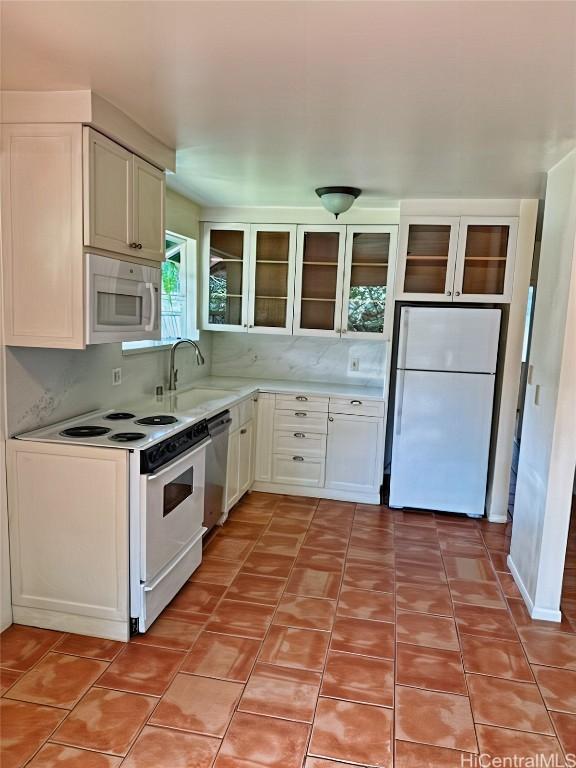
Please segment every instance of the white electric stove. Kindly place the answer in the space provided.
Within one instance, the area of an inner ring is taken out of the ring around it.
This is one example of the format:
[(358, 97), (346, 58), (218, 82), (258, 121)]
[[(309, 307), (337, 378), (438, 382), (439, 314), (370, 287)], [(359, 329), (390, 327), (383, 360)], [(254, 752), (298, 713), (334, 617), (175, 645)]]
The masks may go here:
[(130, 574), (130, 613), (133, 631), (145, 632), (200, 564), (202, 557), (202, 538), (207, 529), (203, 527), (205, 484), (205, 453), (210, 439), (206, 420), (180, 415), (119, 409), (96, 411), (44, 428), (18, 435), (18, 439), (40, 442), (54, 442), (87, 446), (125, 449), (129, 454)]

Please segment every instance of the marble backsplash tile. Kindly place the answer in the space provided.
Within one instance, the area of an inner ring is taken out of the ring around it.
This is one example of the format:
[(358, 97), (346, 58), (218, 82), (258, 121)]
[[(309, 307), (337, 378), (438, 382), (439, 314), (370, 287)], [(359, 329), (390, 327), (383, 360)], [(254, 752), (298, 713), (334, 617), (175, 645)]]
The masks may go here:
[[(387, 342), (341, 339), (319, 338), (300, 336), (283, 336), (219, 332), (214, 332), (212, 344), (212, 362), (211, 375), (216, 376), (229, 376), (310, 381), (326, 381), (363, 386), (374, 386), (384, 382), (388, 346)], [(359, 359), (359, 371), (350, 370), (353, 358)]]
[[(157, 384), (167, 384), (168, 368), (168, 350), (163, 350), (123, 356), (120, 344), (91, 345), (86, 350), (68, 350), (7, 347), (6, 354), (7, 430), (9, 435), (31, 430), (97, 409), (116, 407), (154, 393)], [(182, 388), (210, 374), (211, 344), (213, 333), (202, 333), (199, 344), (206, 360), (205, 366), (197, 366), (194, 354), (184, 348), (178, 351), (177, 363), (180, 384)], [(122, 367), (122, 383), (118, 386), (112, 386), (112, 368)]]

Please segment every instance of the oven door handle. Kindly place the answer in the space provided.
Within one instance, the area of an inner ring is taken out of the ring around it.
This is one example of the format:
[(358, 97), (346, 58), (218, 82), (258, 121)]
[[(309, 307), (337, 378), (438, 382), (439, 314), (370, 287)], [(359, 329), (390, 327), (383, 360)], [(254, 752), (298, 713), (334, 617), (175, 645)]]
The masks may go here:
[(149, 290), (151, 306), (150, 319), (150, 323), (146, 325), (144, 330), (147, 332), (153, 331), (155, 326), (156, 318), (156, 296), (154, 288), (154, 284), (151, 282), (147, 282), (146, 286)]
[(159, 471), (146, 475), (147, 482), (161, 478), (175, 469), (179, 469), (181, 464), (185, 464), (197, 453), (202, 449), (204, 449), (210, 441), (210, 437), (206, 439), (189, 450), (180, 455), (170, 462), (161, 467)]

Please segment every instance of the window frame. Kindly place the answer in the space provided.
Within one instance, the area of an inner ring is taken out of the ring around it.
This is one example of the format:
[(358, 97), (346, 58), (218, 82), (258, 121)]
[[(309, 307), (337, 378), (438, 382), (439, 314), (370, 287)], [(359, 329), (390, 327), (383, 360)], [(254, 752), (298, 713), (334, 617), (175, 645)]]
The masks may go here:
[[(184, 268), (181, 272), (180, 278), (183, 283), (183, 294), (185, 298), (185, 337), (194, 340), (198, 340), (200, 335), (198, 325), (198, 270), (197, 243), (195, 239), (167, 229), (164, 238), (176, 240), (174, 248), (178, 247), (182, 254), (181, 263), (183, 258)], [(156, 340), (145, 340), (130, 342), (122, 342), (122, 355), (126, 356), (169, 349), (179, 337)], [(166, 253), (167, 257), (171, 249), (167, 249)]]

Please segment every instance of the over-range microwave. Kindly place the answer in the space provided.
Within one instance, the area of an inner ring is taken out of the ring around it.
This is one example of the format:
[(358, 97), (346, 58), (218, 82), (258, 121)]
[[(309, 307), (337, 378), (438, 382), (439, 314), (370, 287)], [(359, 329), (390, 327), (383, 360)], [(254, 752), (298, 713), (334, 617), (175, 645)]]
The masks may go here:
[(88, 344), (160, 339), (160, 316), (161, 310), (160, 299), (161, 269), (101, 256), (89, 252), (86, 256), (86, 295), (87, 299), (86, 328), (86, 340)]

